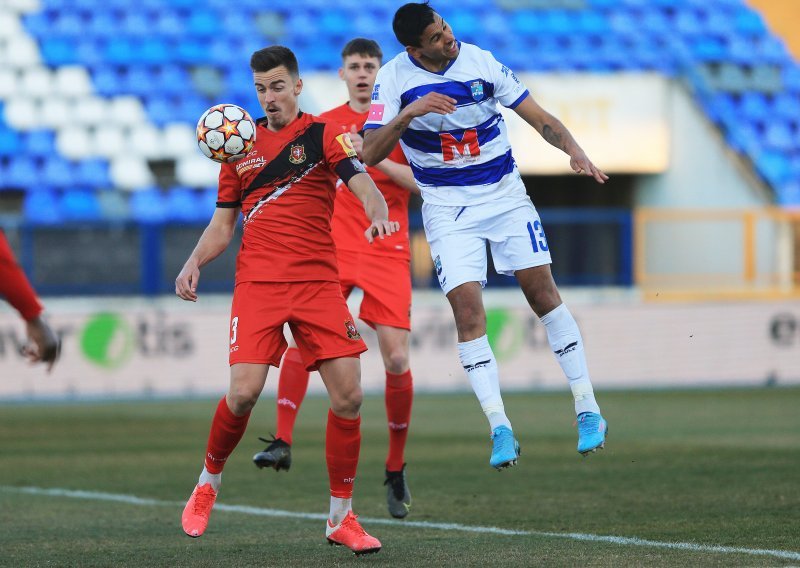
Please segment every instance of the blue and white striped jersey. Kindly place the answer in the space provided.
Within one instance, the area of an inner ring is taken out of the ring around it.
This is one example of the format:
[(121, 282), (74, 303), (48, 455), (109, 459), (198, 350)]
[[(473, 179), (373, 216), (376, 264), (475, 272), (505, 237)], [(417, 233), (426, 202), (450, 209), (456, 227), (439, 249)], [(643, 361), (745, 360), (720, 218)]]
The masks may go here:
[(432, 204), (456, 206), (476, 205), (510, 194), (525, 195), (507, 135), (506, 125), (499, 111), (498, 103), (512, 109), (524, 100), (529, 92), (511, 70), (497, 61), (490, 52), (471, 44), (461, 43), (459, 55), (443, 72), (429, 72), (405, 52), (399, 54), (380, 69), (374, 87), (370, 112), (364, 129), (378, 128), (387, 124), (406, 106), (433, 90), (457, 100), (455, 113), (449, 115), (429, 114), (413, 119), (400, 141), (424, 200)]

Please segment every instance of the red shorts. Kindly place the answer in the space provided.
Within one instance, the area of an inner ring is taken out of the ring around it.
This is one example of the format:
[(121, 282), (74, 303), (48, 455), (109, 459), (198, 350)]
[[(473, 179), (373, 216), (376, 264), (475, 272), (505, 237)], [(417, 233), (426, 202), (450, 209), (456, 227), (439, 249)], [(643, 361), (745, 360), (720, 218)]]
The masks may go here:
[(229, 364), (250, 363), (267, 364), (278, 367), (287, 344), (284, 334), (284, 324), (288, 323), (306, 369), (310, 371), (317, 370), (322, 361), (342, 357), (356, 357), (367, 349), (356, 328), (338, 283), (325, 281), (306, 282), (242, 282), (235, 286), (231, 311)]
[(366, 255), (351, 251), (341, 250), (336, 252), (342, 293), (348, 298), (354, 287), (360, 288), (364, 293), (360, 308), (359, 318), (374, 328), (376, 324), (410, 330), (411, 286), (410, 260), (374, 255)]

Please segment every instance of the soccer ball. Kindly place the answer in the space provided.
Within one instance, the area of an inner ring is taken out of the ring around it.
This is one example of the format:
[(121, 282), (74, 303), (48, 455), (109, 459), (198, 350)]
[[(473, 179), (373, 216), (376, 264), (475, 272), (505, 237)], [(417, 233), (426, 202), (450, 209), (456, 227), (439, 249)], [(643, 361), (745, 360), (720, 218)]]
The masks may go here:
[(254, 144), (256, 132), (254, 122), (245, 109), (233, 104), (219, 104), (208, 109), (199, 119), (196, 130), (198, 145), (203, 154), (212, 160), (222, 163), (236, 161), (246, 156), (251, 150)]

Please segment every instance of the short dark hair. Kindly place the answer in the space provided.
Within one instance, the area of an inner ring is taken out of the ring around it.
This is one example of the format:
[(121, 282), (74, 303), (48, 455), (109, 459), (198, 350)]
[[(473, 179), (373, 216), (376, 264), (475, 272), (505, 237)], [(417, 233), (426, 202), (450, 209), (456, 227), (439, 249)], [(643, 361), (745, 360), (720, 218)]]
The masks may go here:
[(395, 13), (392, 25), (396, 38), (403, 46), (420, 47), (421, 43), (420, 39), (424, 31), (430, 24), (434, 23), (434, 17), (435, 11), (430, 5), (428, 1), (420, 3), (408, 3), (400, 7)]
[(383, 56), (381, 49), (378, 43), (372, 39), (362, 38), (358, 37), (351, 40), (346, 44), (342, 50), (341, 55), (342, 59), (352, 55), (360, 55), (368, 57), (374, 57), (381, 61)]
[(296, 78), (299, 77), (299, 72), (298, 63), (295, 55), (289, 48), (278, 45), (274, 45), (256, 51), (251, 55), (250, 66), (253, 72), (263, 73), (282, 65), (286, 67), (290, 75)]

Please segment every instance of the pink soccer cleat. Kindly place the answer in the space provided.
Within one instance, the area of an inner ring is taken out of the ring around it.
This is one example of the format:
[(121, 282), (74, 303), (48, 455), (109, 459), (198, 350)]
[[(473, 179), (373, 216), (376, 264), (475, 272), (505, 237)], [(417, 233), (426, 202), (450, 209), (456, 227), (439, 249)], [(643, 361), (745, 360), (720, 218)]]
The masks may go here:
[(205, 531), (209, 521), (210, 514), (216, 500), (217, 492), (212, 488), (211, 484), (207, 483), (203, 485), (197, 485), (185, 507), (182, 516), (182, 526), (185, 533), (191, 537), (200, 537)]

